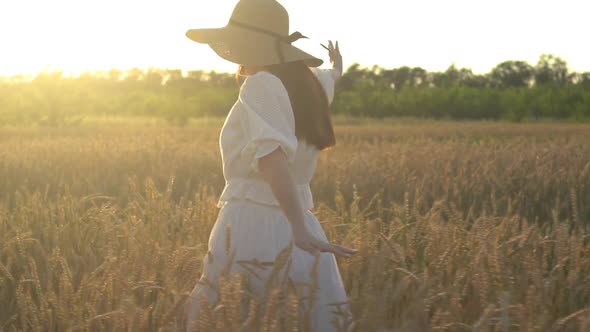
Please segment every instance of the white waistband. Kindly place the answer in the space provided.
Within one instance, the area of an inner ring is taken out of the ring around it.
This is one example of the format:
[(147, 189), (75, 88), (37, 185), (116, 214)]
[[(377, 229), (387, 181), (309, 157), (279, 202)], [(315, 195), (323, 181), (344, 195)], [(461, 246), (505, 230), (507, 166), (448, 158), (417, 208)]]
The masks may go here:
[[(273, 193), (269, 184), (263, 180), (249, 179), (233, 179), (227, 182), (217, 204), (217, 207), (222, 207), (224, 203), (232, 199), (245, 199), (267, 205), (280, 206)], [(313, 199), (309, 184), (299, 184), (295, 187), (304, 210), (309, 210), (313, 208)]]

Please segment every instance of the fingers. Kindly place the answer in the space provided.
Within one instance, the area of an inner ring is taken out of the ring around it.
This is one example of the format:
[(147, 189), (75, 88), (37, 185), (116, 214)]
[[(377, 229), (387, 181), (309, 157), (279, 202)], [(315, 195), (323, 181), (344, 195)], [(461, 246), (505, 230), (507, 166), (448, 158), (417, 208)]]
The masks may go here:
[(318, 249), (322, 252), (330, 252), (338, 256), (346, 257), (350, 257), (357, 252), (355, 249), (353, 249), (338, 245), (318, 240), (315, 246)]
[(339, 48), (339, 43), (337, 40), (334, 45), (334, 42), (330, 40), (329, 41), (328, 45), (328, 49), (330, 52), (334, 52), (334, 51), (339, 54), (340, 49)]
[(315, 239), (317, 240), (307, 241), (302, 243), (298, 243), (297, 246), (301, 249), (308, 252), (313, 255), (319, 254), (321, 252), (328, 252), (338, 256), (345, 257), (350, 257), (358, 252), (356, 249), (349, 248), (339, 245), (335, 244)]
[(329, 251), (338, 256), (345, 257), (347, 258), (352, 256), (355, 252), (349, 251), (344, 250), (342, 247), (334, 245), (331, 245), (331, 250)]
[(340, 251), (350, 255), (356, 254), (359, 251), (356, 249), (354, 249), (346, 247), (336, 244), (332, 244), (332, 246), (338, 248)]
[(322, 252), (333, 252), (333, 248), (332, 248), (331, 244), (323, 241), (317, 240), (315, 243), (315, 247)]

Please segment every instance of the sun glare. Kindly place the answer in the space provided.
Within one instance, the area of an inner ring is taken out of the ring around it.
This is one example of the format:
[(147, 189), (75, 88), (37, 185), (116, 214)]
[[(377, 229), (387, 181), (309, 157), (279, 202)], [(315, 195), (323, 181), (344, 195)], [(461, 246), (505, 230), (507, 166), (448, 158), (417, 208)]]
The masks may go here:
[(156, 67), (176, 68), (183, 67), (200, 67), (210, 69), (216, 68), (221, 62), (210, 52), (203, 52), (207, 46), (195, 47), (184, 35), (185, 30), (200, 23), (204, 26), (223, 26), (226, 22), (228, 13), (234, 5), (227, 1), (209, 1), (199, 10), (199, 4), (204, 5), (204, 1), (172, 1), (168, 3), (152, 1), (122, 1), (108, 0), (100, 2), (57, 0), (52, 2), (40, 1), (17, 1), (5, 3), (0, 13), (1, 42), (4, 50), (0, 61), (0, 75), (31, 74), (43, 70), (62, 70), (66, 73), (76, 74), (90, 70), (107, 70), (111, 68)]
[[(292, 31), (298, 30), (312, 39), (297, 41), (296, 45), (311, 53), (325, 58), (324, 50), (318, 44), (331, 38), (340, 40), (346, 63), (358, 62), (367, 66), (377, 64), (385, 67), (408, 66), (421, 66), (429, 70), (443, 70), (453, 62), (460, 66), (469, 67), (478, 72), (486, 72), (502, 60), (517, 59), (535, 63), (541, 53), (552, 53), (564, 58), (573, 70), (590, 71), (590, 51), (584, 44), (585, 22), (583, 4), (572, 0), (563, 0), (558, 7), (547, 1), (514, 1), (502, 0), (484, 3), (463, 0), (439, 1), (390, 2), (379, 0), (366, 0), (361, 3), (349, 1), (282, 0), (282, 4), (290, 11)], [(236, 0), (174, 0), (170, 1), (104, 0), (99, 2), (66, 0), (44, 1), (21, 0), (2, 3), (0, 10), (0, 43), (2, 50), (0, 61), (0, 75), (12, 75), (20, 73), (35, 73), (41, 70), (60, 70), (75, 74), (89, 70), (107, 70), (111, 68), (154, 67), (234, 71), (235, 65), (222, 60), (206, 46), (193, 43), (183, 35), (187, 28), (225, 26)]]

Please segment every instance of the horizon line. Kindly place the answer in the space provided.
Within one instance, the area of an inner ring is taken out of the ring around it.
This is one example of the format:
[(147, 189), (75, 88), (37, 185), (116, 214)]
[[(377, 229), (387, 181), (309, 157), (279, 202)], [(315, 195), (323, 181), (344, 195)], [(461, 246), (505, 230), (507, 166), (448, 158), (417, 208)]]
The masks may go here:
[[(33, 78), (43, 74), (52, 74), (61, 73), (63, 78), (74, 78), (79, 77), (84, 74), (107, 73), (114, 70), (116, 71), (127, 72), (134, 70), (140, 70), (147, 73), (151, 70), (180, 70), (183, 76), (192, 71), (201, 71), (207, 73), (234, 74), (236, 72), (218, 68), (214, 68), (194, 67), (192, 68), (184, 66), (171, 67), (154, 65), (143, 66), (119, 67), (115, 66), (108, 68), (90, 68), (82, 70), (74, 70), (61, 67), (54, 67), (50, 65), (46, 65), (41, 69), (27, 72), (7, 73), (0, 69), (0, 78), (5, 79), (20, 77)], [(519, 62), (524, 62), (536, 68), (537, 63), (532, 63), (526, 60), (512, 59), (507, 59), (498, 62), (497, 64), (486, 71), (474, 71), (471, 67), (458, 65), (456, 61), (452, 61), (448, 66), (443, 69), (433, 70), (422, 66), (402, 65), (392, 67), (379, 64), (374, 64), (368, 65), (358, 62), (353, 62), (345, 67), (345, 73), (350, 68), (354, 66), (365, 69), (370, 69), (375, 67), (385, 69), (395, 69), (407, 67), (412, 68), (422, 68), (428, 72), (437, 73), (444, 72), (450, 68), (463, 69), (471, 70), (474, 75), (485, 75), (490, 73), (499, 64), (510, 61)], [(547, 53), (539, 54), (539, 59), (544, 55), (549, 55), (562, 60), (566, 62), (568, 72), (573, 73), (585, 73), (590, 72), (590, 68), (581, 70), (579, 69), (570, 68), (567, 59), (555, 54)]]

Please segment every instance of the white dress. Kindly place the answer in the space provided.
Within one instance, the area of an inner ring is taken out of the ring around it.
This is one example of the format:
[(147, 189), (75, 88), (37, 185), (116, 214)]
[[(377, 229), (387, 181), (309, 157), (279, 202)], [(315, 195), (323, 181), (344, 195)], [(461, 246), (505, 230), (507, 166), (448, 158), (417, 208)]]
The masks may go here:
[[(312, 212), (313, 202), (309, 184), (316, 167), (319, 151), (316, 147), (298, 139), (295, 135), (295, 120), (287, 91), (279, 78), (268, 72), (260, 72), (247, 77), (240, 90), (239, 97), (225, 120), (220, 136), (220, 144), (223, 168), (226, 185), (218, 201), (219, 213), (209, 239), (209, 252), (203, 259), (203, 275), (192, 291), (186, 306), (189, 329), (199, 318), (200, 298), (204, 296), (213, 305), (217, 300), (217, 293), (212, 287), (217, 281), (228, 260), (227, 245), (236, 253), (233, 262), (246, 261), (272, 262), (292, 242), (292, 233), (290, 224), (275, 198), (269, 184), (262, 179), (258, 169), (258, 159), (280, 147), (286, 154), (304, 212), (306, 227), (317, 239), (328, 240), (320, 224)], [(319, 332), (337, 331), (331, 321), (342, 316), (333, 314), (337, 308), (330, 304), (347, 302), (347, 297), (334, 255), (330, 253), (320, 253), (317, 275), (318, 286), (314, 305), (311, 309), (312, 330)], [(290, 266), (286, 270), (289, 278), (296, 283), (310, 283), (315, 256), (293, 245), (290, 257)], [(339, 74), (336, 70), (312, 69), (331, 102), (334, 95), (335, 81)], [(267, 270), (256, 271), (260, 278), (250, 278), (254, 292), (260, 294), (268, 277)], [(232, 263), (230, 271), (248, 273), (241, 264)], [(338, 306), (349, 313), (348, 305)]]

